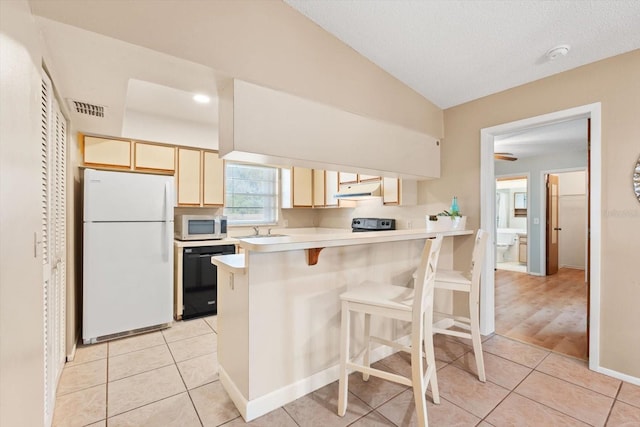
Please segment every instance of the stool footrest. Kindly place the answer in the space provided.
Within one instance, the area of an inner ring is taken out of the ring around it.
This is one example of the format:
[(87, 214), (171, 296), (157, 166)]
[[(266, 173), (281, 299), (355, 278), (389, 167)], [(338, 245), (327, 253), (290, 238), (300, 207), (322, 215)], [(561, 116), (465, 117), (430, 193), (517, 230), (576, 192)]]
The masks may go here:
[(371, 342), (374, 342), (388, 346), (398, 350), (404, 351), (410, 354), (411, 350), (412, 349), (408, 346), (403, 345), (396, 342), (384, 338), (373, 336), (369, 338)]
[(378, 377), (386, 380), (402, 384), (408, 386), (412, 386), (412, 380), (403, 376), (384, 371), (377, 369), (353, 363), (354, 362), (346, 362), (347, 369), (353, 370)]

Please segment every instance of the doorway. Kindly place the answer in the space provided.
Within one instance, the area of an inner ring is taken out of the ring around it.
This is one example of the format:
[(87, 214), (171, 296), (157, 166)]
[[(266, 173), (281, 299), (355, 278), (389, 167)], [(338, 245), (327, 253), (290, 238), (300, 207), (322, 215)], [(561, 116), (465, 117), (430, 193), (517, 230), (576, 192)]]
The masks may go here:
[(543, 177), (547, 187), (546, 202), (546, 262), (545, 275), (556, 274), (561, 267), (585, 271), (585, 281), (589, 279), (586, 275), (587, 265), (587, 245), (588, 235), (587, 218), (588, 210), (587, 171), (583, 169), (572, 171), (547, 171)]
[[(601, 246), (600, 242), (601, 228), (601, 106), (599, 102), (570, 109), (483, 129), (481, 131), (481, 227), (494, 236), (496, 232), (496, 208), (494, 150), (494, 141), (496, 137), (509, 133), (581, 118), (591, 120), (589, 170), (590, 170), (589, 191), (590, 237), (588, 249), (590, 253), (589, 274), (590, 285), (588, 309), (590, 313), (588, 338), (589, 342), (589, 367), (594, 370), (599, 367), (599, 350), (600, 280)], [(495, 257), (494, 251), (487, 251), (483, 272), (480, 304), (481, 320), (481, 333), (488, 334), (495, 331), (495, 279), (494, 275)], [(540, 219), (546, 217), (542, 206), (531, 207), (531, 200), (535, 196), (529, 195), (529, 206), (531, 213), (531, 232), (528, 237), (540, 236), (545, 226), (540, 227)], [(529, 249), (529, 254), (540, 256), (544, 254), (544, 250), (539, 247)]]
[(527, 273), (527, 214), (528, 176), (501, 176), (496, 179), (496, 228), (495, 249), (496, 269)]

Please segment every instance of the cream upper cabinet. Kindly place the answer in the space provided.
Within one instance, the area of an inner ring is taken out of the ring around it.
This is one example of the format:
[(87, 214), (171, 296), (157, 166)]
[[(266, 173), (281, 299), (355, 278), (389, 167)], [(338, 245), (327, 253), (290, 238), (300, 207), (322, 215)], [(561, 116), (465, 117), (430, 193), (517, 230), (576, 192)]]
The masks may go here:
[(325, 196), (326, 198), (325, 183), (325, 171), (323, 170), (313, 169), (313, 207), (324, 207), (326, 203)]
[(412, 206), (417, 205), (417, 182), (418, 181), (384, 177), (382, 180), (382, 186), (383, 204), (388, 205), (393, 205)]
[(292, 184), (293, 190), (292, 189), (293, 200), (293, 207), (313, 207), (313, 170), (308, 168), (292, 167), (293, 182)]
[(224, 168), (225, 170), (224, 160), (219, 158), (218, 153), (215, 152), (203, 151), (203, 205), (208, 206), (220, 206), (224, 205), (224, 185), (225, 179)]
[(332, 171), (326, 171), (319, 169), (313, 169), (295, 167), (281, 169), (281, 182), (282, 208), (313, 207), (338, 206), (338, 201), (333, 197), (338, 190), (338, 172)]
[(178, 205), (195, 206), (200, 206), (201, 202), (201, 161), (200, 150), (182, 148), (178, 148), (177, 192), (178, 200)]
[(358, 182), (358, 175), (354, 173), (349, 173), (339, 172), (338, 176), (339, 180), (339, 184), (354, 183)]
[(335, 194), (339, 191), (338, 172), (334, 171), (325, 171), (325, 206), (338, 206), (338, 199), (335, 198)]
[(383, 204), (400, 204), (400, 180), (397, 178), (389, 178), (385, 177), (382, 181), (383, 189), (382, 187), (383, 197)]
[(88, 136), (83, 136), (83, 155), (84, 163), (90, 165), (130, 169), (132, 164), (131, 159), (131, 141), (104, 138)]
[(136, 170), (146, 170), (172, 172), (175, 170), (175, 154), (176, 150), (174, 146), (169, 146), (152, 144), (136, 142), (134, 151), (135, 155), (135, 159), (134, 166)]
[(369, 175), (359, 174), (358, 177), (358, 182), (373, 181), (375, 181), (380, 180), (380, 176), (373, 176)]

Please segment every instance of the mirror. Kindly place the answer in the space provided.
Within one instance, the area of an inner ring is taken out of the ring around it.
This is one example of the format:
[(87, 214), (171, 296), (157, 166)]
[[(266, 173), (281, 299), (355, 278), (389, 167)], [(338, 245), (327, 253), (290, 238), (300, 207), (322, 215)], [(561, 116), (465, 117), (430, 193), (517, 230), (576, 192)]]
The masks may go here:
[(527, 217), (527, 192), (514, 192), (514, 217)]
[(639, 202), (640, 202), (640, 156), (635, 166), (633, 177), (633, 186), (635, 194)]

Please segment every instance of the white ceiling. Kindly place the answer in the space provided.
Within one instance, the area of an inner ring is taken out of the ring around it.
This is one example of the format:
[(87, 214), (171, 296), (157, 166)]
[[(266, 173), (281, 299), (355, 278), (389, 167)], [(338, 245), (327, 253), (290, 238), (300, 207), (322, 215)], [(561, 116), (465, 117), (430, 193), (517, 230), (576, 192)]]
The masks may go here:
[(550, 155), (571, 152), (586, 152), (587, 148), (587, 119), (583, 118), (581, 119), (571, 120), (502, 135), (494, 137), (494, 152), (501, 153), (510, 153), (519, 159), (543, 155)]
[[(283, 0), (323, 28), (434, 103), (444, 109), (612, 56), (640, 48), (640, 0), (605, 0), (601, 1), (575, 0), (492, 0), (478, 1), (460, 0), (398, 1), (390, 0), (374, 1), (352, 0), (331, 1), (321, 0)], [(567, 56), (551, 61), (544, 56), (549, 49), (566, 43), (572, 47)]]
[[(595, 61), (640, 48), (640, 0), (479, 1), (435, 0), (383, 0), (375, 1), (353, 0), (330, 1), (318, 0), (283, 0), (338, 38), (443, 109)], [(55, 69), (54, 79), (61, 97), (105, 105), (108, 113), (104, 120), (74, 114), (74, 122), (79, 130), (87, 129), (107, 135), (121, 135), (127, 110), (210, 126), (217, 115), (215, 98), (218, 88), (230, 78), (207, 66), (207, 51), (216, 47), (205, 38), (197, 37), (189, 48), (190, 61), (99, 34), (105, 26), (119, 27), (122, 17), (117, 13), (101, 13), (100, 19), (70, 1), (31, 0), (40, 27)], [(213, 10), (200, 0), (182, 0), (191, 6), (182, 10), (181, 20), (189, 19), (193, 26), (208, 24), (203, 15)], [(139, 20), (141, 27), (148, 28), (154, 1), (136, 0), (128, 20)], [(543, 56), (548, 49), (559, 44), (572, 45), (568, 56), (549, 61)], [(560, 137), (556, 128), (553, 144), (534, 144), (530, 147), (565, 148), (572, 137)], [(171, 28), (163, 28), (163, 37), (154, 38), (160, 50), (171, 51)], [(204, 106), (189, 102), (190, 96), (198, 91), (214, 97), (212, 104)], [(53, 16), (83, 25), (84, 30), (46, 18)], [(530, 155), (514, 145), (497, 151), (509, 151), (522, 157)], [(150, 38), (160, 29), (149, 29)], [(103, 12), (108, 3), (101, 2)]]

